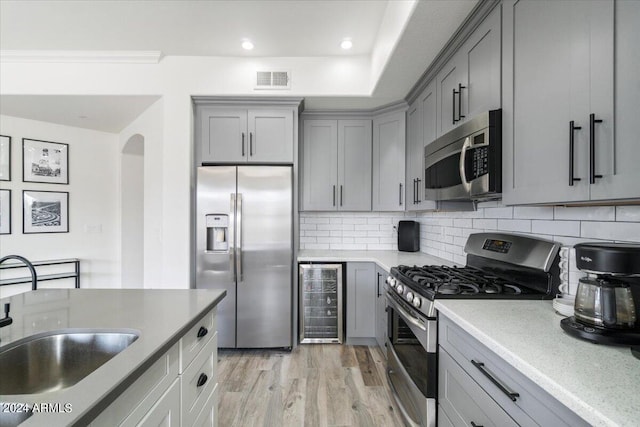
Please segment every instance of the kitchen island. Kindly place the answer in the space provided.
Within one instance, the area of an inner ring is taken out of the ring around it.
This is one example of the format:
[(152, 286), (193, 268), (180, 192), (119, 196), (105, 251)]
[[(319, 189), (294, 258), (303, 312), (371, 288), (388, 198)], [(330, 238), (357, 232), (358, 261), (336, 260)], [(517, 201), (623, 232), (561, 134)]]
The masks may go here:
[[(561, 317), (554, 312), (551, 301), (477, 300), (443, 300), (437, 300), (435, 306), (441, 317), (445, 317), (504, 361), (590, 425), (597, 426), (637, 426), (640, 419), (640, 360), (635, 359), (628, 348), (598, 345), (572, 337), (563, 332), (560, 327)], [(451, 338), (446, 334), (438, 337), (441, 345)], [(476, 371), (471, 367), (470, 372)]]
[[(32, 335), (62, 330), (132, 330), (139, 337), (128, 347), (77, 383), (67, 388), (37, 394), (5, 395), (0, 396), (0, 401), (4, 403), (17, 403), (11, 409), (19, 409), (22, 403), (46, 405), (52, 411), (35, 413), (20, 426), (45, 426), (88, 425), (144, 374), (155, 363), (171, 351), (182, 360), (185, 356), (190, 362), (197, 357), (188, 355), (185, 347), (181, 346), (181, 339), (207, 317), (215, 328), (215, 308), (225, 295), (226, 291), (214, 290), (153, 290), (131, 289), (40, 289), (0, 300), (1, 304), (10, 303), (13, 324), (0, 330), (0, 348), (10, 347), (12, 343)], [(208, 336), (208, 348), (215, 348), (215, 329)]]

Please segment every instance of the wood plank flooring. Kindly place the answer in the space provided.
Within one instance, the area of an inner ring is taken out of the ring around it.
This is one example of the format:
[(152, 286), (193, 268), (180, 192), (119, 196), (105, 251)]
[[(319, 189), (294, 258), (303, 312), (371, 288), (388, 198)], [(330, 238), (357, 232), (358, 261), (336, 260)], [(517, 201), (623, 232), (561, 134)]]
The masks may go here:
[(300, 345), (291, 352), (272, 350), (220, 350), (218, 360), (219, 396), (219, 414), (218, 421), (220, 427), (235, 426), (307, 426), (311, 427), (340, 426), (404, 426), (401, 416), (389, 390), (385, 374), (385, 359), (378, 347), (356, 346), (329, 344)]

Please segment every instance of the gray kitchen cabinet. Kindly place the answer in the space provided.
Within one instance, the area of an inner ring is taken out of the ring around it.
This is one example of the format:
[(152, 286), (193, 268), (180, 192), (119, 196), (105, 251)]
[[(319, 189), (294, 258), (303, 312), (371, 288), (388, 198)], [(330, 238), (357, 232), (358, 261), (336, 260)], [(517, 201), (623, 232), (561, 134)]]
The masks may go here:
[(375, 264), (367, 262), (349, 262), (347, 266), (346, 291), (346, 333), (347, 339), (354, 338), (374, 338), (376, 335), (376, 325), (375, 320), (376, 308)]
[(405, 111), (397, 111), (376, 117), (373, 121), (373, 167), (372, 202), (374, 211), (404, 211), (406, 199), (404, 193), (405, 171), (405, 156), (406, 126)]
[(503, 198), (507, 204), (584, 202), (640, 197), (637, 184), (640, 174), (636, 160), (640, 155), (636, 136), (640, 128), (637, 118), (640, 90), (637, 84), (637, 71), (640, 61), (637, 47), (640, 40), (640, 29), (637, 25), (639, 2), (613, 1), (576, 2), (572, 1), (526, 1), (504, 2), (505, 46), (504, 68), (505, 72), (504, 157), (505, 161)]
[(313, 211), (371, 211), (371, 120), (304, 120), (303, 131), (302, 210)]
[(376, 265), (375, 289), (376, 293), (376, 306), (375, 313), (376, 319), (375, 321), (376, 329), (375, 333), (376, 341), (386, 359), (387, 354), (386, 349), (387, 323), (386, 300), (384, 287), (385, 281), (388, 275), (387, 271)]
[(534, 426), (575, 427), (588, 425), (584, 420), (541, 388), (537, 384), (517, 370), (443, 314), (438, 314), (438, 335), (439, 339), (438, 360), (438, 403), (452, 424), (458, 426), (480, 425), (489, 426)]
[(436, 76), (438, 116), (437, 121), (437, 136), (442, 135), (469, 119), (487, 110), (500, 108), (501, 104), (501, 6), (497, 5), (474, 31)]
[(201, 125), (200, 134), (202, 150), (201, 154), (202, 162), (225, 163), (289, 163), (293, 163), (294, 127), (294, 121), (295, 109), (230, 109), (222, 107), (204, 107), (199, 110), (199, 118)]
[(407, 114), (406, 171), (406, 211), (412, 211), (423, 210), (436, 208), (436, 202), (424, 200), (424, 146), (436, 139), (437, 107), (435, 83), (433, 80), (410, 107)]

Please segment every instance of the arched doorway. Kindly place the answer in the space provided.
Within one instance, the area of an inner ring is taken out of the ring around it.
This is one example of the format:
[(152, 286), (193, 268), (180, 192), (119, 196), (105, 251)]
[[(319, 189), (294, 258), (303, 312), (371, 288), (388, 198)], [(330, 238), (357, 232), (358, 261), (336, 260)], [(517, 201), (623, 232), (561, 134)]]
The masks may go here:
[(122, 150), (121, 163), (121, 283), (123, 288), (144, 288), (144, 139), (142, 135), (136, 134), (129, 138)]

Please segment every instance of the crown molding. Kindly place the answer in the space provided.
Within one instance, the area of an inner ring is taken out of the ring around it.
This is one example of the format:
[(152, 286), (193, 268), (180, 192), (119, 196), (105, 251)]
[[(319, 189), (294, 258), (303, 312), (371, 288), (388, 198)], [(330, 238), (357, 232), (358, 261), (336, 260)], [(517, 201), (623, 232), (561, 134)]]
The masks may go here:
[(0, 61), (4, 63), (119, 63), (142, 64), (158, 64), (162, 56), (162, 51), (82, 51), (60, 50), (0, 50)]
[(369, 109), (319, 109), (305, 110), (302, 114), (303, 117), (310, 118), (325, 118), (329, 119), (334, 118), (350, 118), (354, 119), (359, 118), (363, 118), (368, 119), (389, 113), (393, 113), (399, 111), (405, 111), (408, 109), (408, 105), (405, 100), (402, 100), (391, 103), (382, 106)]

